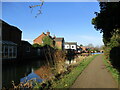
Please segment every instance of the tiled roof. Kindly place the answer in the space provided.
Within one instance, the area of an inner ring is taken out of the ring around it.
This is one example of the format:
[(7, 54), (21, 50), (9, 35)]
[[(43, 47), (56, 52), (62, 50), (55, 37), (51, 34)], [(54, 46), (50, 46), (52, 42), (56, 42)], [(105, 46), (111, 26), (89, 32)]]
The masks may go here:
[(20, 29), (15, 26), (11, 25), (0, 19), (0, 25), (2, 22), (2, 29), (5, 27), (10, 27), (9, 31), (10, 30), (15, 30), (21, 32), (22, 32)]
[(9, 45), (17, 45), (17, 44), (11, 41), (6, 41), (2, 40), (4, 41), (0, 41), (0, 44)]
[(77, 42), (65, 42), (65, 44), (67, 44), (74, 45), (72, 44), (77, 45)]
[(55, 38), (55, 41), (60, 41), (64, 40), (64, 38)]

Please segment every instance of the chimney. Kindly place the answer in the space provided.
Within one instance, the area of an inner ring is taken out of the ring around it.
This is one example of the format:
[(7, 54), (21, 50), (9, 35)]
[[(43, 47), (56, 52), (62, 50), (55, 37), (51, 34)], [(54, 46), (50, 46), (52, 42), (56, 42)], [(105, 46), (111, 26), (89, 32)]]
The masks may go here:
[(50, 32), (45, 33), (48, 35), (46, 36), (50, 36)]

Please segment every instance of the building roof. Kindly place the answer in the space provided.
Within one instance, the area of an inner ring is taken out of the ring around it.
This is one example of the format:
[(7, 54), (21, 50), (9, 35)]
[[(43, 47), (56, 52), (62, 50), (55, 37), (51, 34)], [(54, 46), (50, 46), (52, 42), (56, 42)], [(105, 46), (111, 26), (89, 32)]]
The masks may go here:
[(58, 37), (58, 38), (53, 39), (56, 41), (60, 41), (64, 40), (63, 36), (62, 38)]
[(34, 41), (40, 37), (40, 36), (45, 35), (46, 37), (46, 35), (43, 31), (43, 33), (33, 40)]
[[(19, 32), (23, 32), (18, 28), (16, 27), (11, 25), (0, 19), (0, 24), (2, 24), (2, 28), (7, 27), (10, 27), (10, 30), (15, 30)], [(3, 30), (4, 29), (2, 29), (2, 30)]]
[(2, 40), (1, 42), (0, 40), (0, 44), (9, 45), (17, 45), (17, 44), (11, 41), (6, 41)]
[(21, 43), (22, 45), (26, 45), (33, 46), (27, 41), (26, 41), (22, 40)]
[[(34, 41), (43, 35), (46, 36), (48, 35), (46, 34), (43, 32), (43, 33), (33, 40)], [(48, 36), (52, 39), (53, 39), (50, 35)]]
[(65, 44), (74, 45), (72, 44), (77, 45), (77, 42), (65, 42)]

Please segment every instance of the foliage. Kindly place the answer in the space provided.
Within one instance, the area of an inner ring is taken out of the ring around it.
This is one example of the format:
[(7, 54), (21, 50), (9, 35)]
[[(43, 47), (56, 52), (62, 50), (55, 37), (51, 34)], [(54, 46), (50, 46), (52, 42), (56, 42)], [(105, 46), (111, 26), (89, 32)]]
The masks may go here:
[(81, 43), (80, 46), (83, 46)]
[(104, 49), (104, 53), (106, 57), (106, 58), (110, 60), (112, 65), (117, 68), (119, 68), (120, 64), (119, 55), (120, 57), (120, 17), (119, 19), (120, 13), (119, 14), (120, 6), (120, 2), (113, 2), (115, 3), (109, 2), (110, 3), (106, 2), (101, 2), (99, 3), (100, 7), (100, 12), (98, 12), (100, 13), (96, 12), (95, 11), (96, 17), (92, 19), (92, 24), (94, 25), (95, 29), (101, 32), (103, 32), (103, 41), (105, 45)]
[(120, 32), (115, 32), (112, 37), (111, 36), (110, 42), (108, 46), (112, 48), (115, 47), (120, 46)]
[[(44, 80), (42, 83), (38, 83), (36, 80), (35, 82), (36, 78), (33, 82), (33, 80), (29, 80), (31, 81), (24, 83), (26, 84), (20, 83), (19, 85), (15, 85), (13, 82), (13, 88), (16, 89), (21, 89), (19, 88), (27, 89), (25, 88), (29, 89), (33, 89), (34, 86), (35, 90), (37, 88), (49, 88), (51, 85), (53, 78), (57, 75), (62, 74), (60, 73), (65, 72), (66, 68), (64, 64), (65, 64), (65, 56), (66, 56), (64, 51), (59, 50), (55, 50), (51, 47), (46, 45), (46, 47), (44, 46), (46, 48), (44, 48), (46, 56), (47, 56), (46, 60), (45, 65), (43, 63), (43, 66), (42, 66), (38, 69), (33, 72), (35, 73), (39, 76)], [(33, 83), (34, 85), (31, 84)]]
[(54, 65), (55, 73), (60, 73), (64, 72), (66, 68), (65, 67), (65, 62), (64, 64), (66, 56), (65, 52), (60, 50), (56, 50), (53, 54), (54, 63), (56, 63)]
[(36, 43), (31, 46), (36, 47), (40, 47), (42, 46)]
[(96, 12), (95, 11), (96, 17), (92, 19), (92, 23), (96, 29), (96, 30), (100, 30), (98, 31), (103, 32), (103, 40), (105, 44), (106, 45), (110, 40), (110, 39), (115, 31), (119, 28), (120, 28), (120, 17), (119, 19), (120, 13), (119, 14), (120, 6), (120, 2), (113, 2), (115, 3), (109, 2), (110, 3), (106, 2), (100, 2), (99, 6), (100, 4), (100, 12), (98, 12), (100, 13)]
[(104, 47), (104, 51), (106, 51), (104, 53), (106, 57), (106, 59), (109, 59), (114, 67), (118, 68), (119, 70), (120, 62), (119, 58), (120, 54), (120, 34), (116, 33), (114, 33), (110, 40), (110, 42), (106, 45), (108, 46)]
[(53, 41), (49, 36), (45, 36), (42, 40), (43, 41), (43, 45), (46, 45), (53, 46)]

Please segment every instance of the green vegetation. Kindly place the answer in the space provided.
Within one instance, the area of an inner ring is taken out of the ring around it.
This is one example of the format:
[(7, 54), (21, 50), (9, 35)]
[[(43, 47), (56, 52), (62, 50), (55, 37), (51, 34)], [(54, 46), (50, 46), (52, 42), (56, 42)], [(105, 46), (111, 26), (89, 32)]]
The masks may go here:
[(110, 60), (111, 64), (117, 69), (118, 69), (120, 73), (120, 59), (119, 61), (120, 57), (119, 59), (120, 55), (120, 20), (119, 16), (120, 16), (119, 12), (120, 6), (120, 2), (113, 2), (115, 3), (109, 2), (100, 2), (99, 4), (100, 8), (100, 12), (95, 12), (96, 16), (96, 17), (92, 19), (92, 23), (97, 31), (101, 31), (99, 32), (103, 33), (103, 41), (105, 45), (104, 50), (104, 52), (106, 59)]
[(46, 45), (53, 46), (53, 41), (49, 36), (45, 36), (42, 40), (43, 40), (43, 46)]
[(112, 37), (114, 32), (116, 32), (119, 28), (120, 30), (120, 20), (119, 15), (120, 17), (119, 11), (120, 7), (119, 9), (120, 5), (120, 2), (116, 3), (118, 2), (111, 3), (113, 2), (100, 2), (99, 4), (100, 8), (100, 12), (98, 13), (99, 12), (95, 12), (96, 16), (96, 17), (92, 19), (92, 24), (94, 25), (95, 29), (101, 31), (99, 32), (103, 32), (103, 40), (106, 46), (107, 44), (108, 42), (109, 44), (111, 37)]
[(69, 88), (74, 82), (77, 78), (87, 66), (97, 55), (93, 55), (95, 56), (90, 56), (88, 57), (80, 63), (77, 67), (73, 68), (73, 69), (70, 73), (65, 75), (62, 79), (55, 81), (53, 83), (52, 87), (55, 88)]
[(50, 36), (45, 36), (44, 38), (43, 36), (42, 42), (43, 40), (42, 44), (38, 44), (36, 43), (31, 46), (35, 47), (43, 47), (47, 45), (48, 46), (53, 47), (54, 46), (54, 42), (51, 38)]
[(36, 43), (36, 44), (31, 45), (34, 47), (42, 47), (42, 46)]
[(103, 60), (106, 66), (107, 70), (109, 70), (112, 74), (113, 78), (117, 81), (118, 84), (120, 84), (120, 74), (117, 69), (116, 69), (110, 64), (109, 60), (104, 57), (106, 56), (103, 56)]

